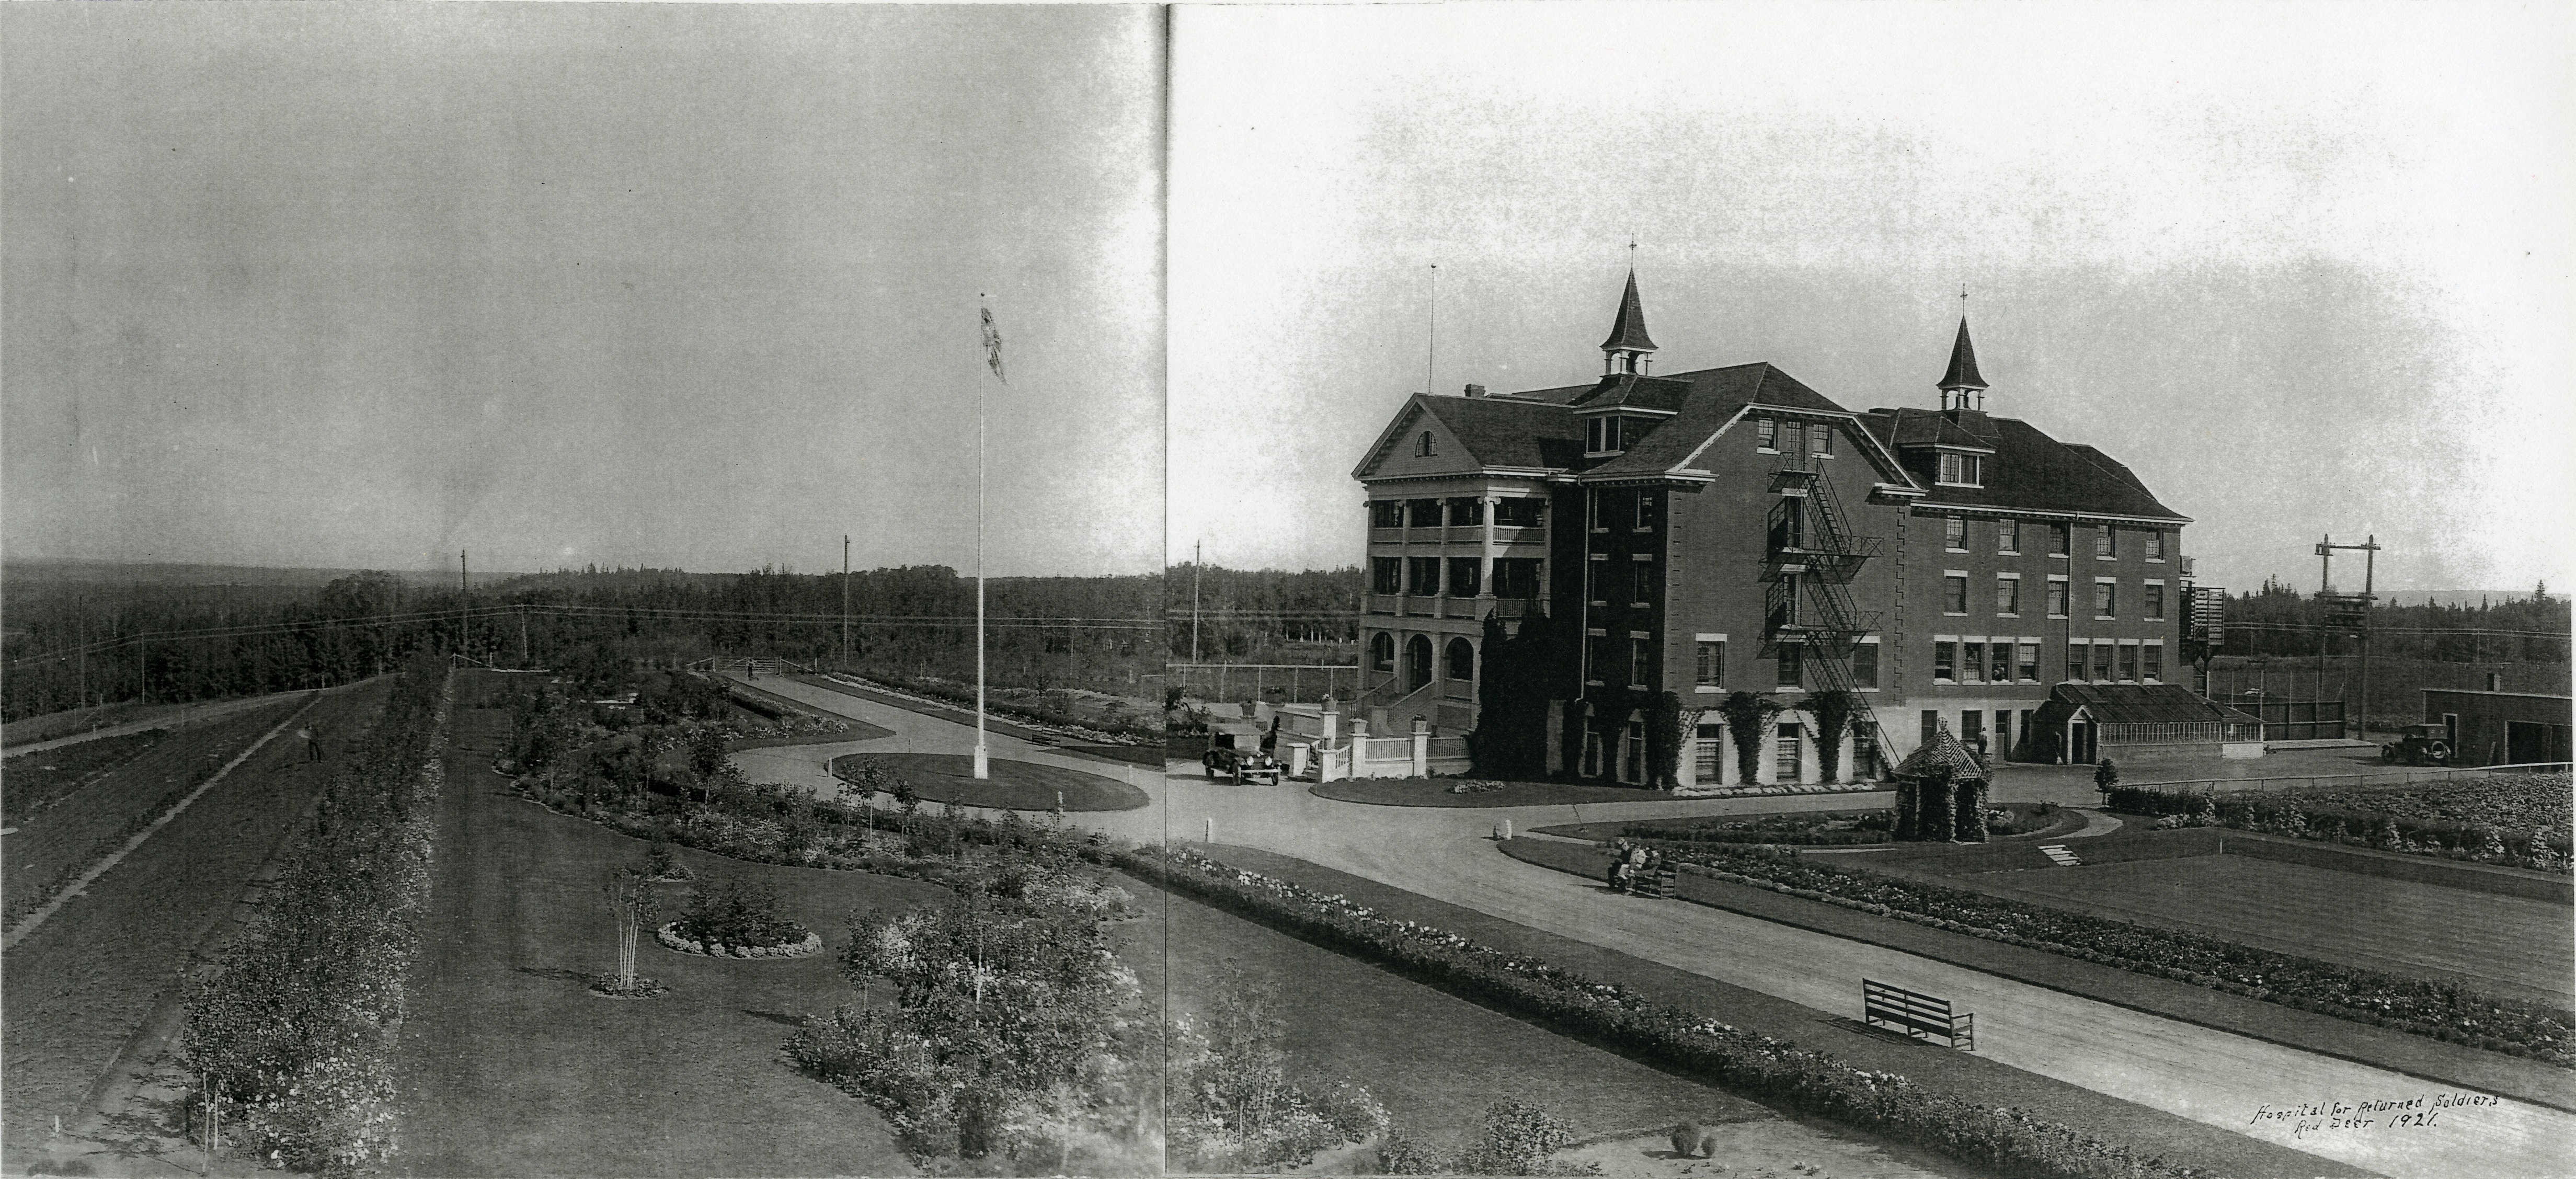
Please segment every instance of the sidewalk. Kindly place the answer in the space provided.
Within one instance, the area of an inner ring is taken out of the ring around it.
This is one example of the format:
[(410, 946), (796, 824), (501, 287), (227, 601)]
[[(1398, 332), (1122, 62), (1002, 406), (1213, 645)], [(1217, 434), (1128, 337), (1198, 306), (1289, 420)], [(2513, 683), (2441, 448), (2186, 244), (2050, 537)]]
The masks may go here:
[[(1860, 1068), (1897, 1072), (1926, 1089), (1987, 1104), (2017, 1106), (2096, 1137), (2206, 1167), (2235, 1179), (2365, 1175), (2372, 1173), (2008, 1066), (1984, 1055), (1952, 1050), (1862, 1025), (1858, 1020), (1785, 1000), (1604, 947), (1594, 939), (1575, 940), (1293, 858), (1235, 845), (1198, 848), (1229, 865), (1343, 895), (1398, 919), (1418, 921), (1512, 953), (1529, 954), (1590, 977), (1627, 986), (1663, 1003), (1706, 1014), (1742, 1029), (1834, 1054)], [(1637, 901), (1639, 909), (1672, 908), (1667, 902)], [(1854, 982), (1851, 1007), (1857, 1011), (1859, 986)]]

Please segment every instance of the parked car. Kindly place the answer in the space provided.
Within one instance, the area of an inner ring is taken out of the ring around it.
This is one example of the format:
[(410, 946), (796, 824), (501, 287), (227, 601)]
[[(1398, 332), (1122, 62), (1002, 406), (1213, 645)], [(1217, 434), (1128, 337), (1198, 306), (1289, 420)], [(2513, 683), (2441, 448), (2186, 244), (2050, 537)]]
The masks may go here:
[(2440, 724), (2419, 724), (2405, 728), (2399, 740), (2382, 746), (2382, 760), (2388, 764), (2431, 765), (2437, 766), (2446, 765), (2452, 756), (2447, 726)]
[(1211, 779), (1230, 777), (1238, 784), (1256, 781), (1277, 785), (1283, 778), (1282, 767), (1275, 757), (1261, 747), (1264, 735), (1258, 724), (1214, 722), (1210, 727), (1208, 748), (1202, 759), (1207, 776)]

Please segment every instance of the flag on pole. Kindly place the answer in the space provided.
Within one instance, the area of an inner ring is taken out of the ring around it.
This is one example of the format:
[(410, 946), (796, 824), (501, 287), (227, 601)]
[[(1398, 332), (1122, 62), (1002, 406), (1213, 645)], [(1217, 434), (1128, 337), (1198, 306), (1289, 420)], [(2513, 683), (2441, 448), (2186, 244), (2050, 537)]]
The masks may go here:
[(1002, 354), (1002, 342), (989, 307), (981, 308), (981, 332), (988, 365), (997, 378), (1007, 382)]

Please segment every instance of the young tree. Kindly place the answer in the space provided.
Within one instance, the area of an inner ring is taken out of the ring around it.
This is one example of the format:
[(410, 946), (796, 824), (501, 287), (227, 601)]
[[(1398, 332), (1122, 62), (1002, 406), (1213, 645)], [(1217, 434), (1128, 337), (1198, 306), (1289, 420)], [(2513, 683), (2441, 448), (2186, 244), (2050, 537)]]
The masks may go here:
[(638, 931), (649, 919), (653, 901), (649, 880), (644, 870), (619, 866), (606, 873), (602, 886), (603, 901), (616, 922), (617, 954), (617, 991), (630, 992), (635, 989)]

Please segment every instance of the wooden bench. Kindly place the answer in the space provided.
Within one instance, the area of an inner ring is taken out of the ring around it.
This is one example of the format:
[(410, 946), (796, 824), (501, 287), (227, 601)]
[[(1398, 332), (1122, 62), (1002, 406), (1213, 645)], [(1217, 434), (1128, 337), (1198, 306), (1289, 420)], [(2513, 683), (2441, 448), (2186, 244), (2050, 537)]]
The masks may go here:
[(1945, 1038), (1954, 1049), (1975, 1051), (1973, 1014), (1953, 1013), (1948, 1000), (1864, 978), (1864, 1024), (1891, 1027), (1919, 1039)]

